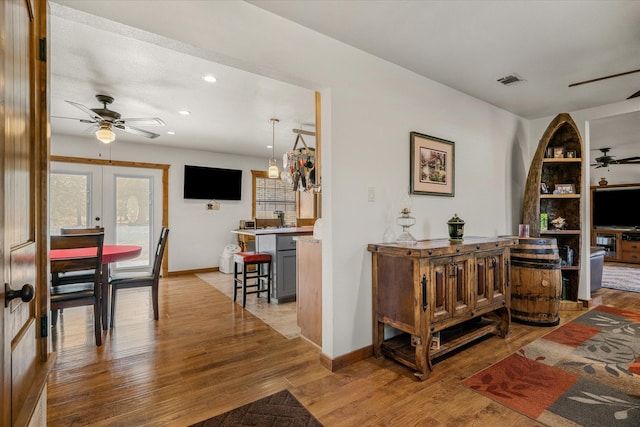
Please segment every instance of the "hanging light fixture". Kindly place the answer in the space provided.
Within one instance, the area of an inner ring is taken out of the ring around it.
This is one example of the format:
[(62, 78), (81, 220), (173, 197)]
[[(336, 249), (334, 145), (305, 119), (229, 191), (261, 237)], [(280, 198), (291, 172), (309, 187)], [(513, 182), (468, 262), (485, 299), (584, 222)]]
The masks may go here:
[(272, 157), (269, 161), (268, 178), (279, 178), (280, 173), (277, 165), (277, 161), (275, 157), (275, 123), (279, 122), (279, 119), (275, 118), (271, 118), (270, 121), (272, 124), (272, 130), (273, 134), (272, 139)]
[(110, 125), (108, 124), (102, 124), (99, 130), (95, 134), (97, 139), (106, 144), (110, 143), (115, 140), (116, 136), (114, 132), (110, 130)]

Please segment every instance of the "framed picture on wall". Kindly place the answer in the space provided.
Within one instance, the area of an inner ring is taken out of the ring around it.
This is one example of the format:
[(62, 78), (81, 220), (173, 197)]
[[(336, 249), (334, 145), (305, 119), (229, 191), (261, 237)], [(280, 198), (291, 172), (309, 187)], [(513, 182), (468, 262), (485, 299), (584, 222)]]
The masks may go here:
[(454, 192), (455, 167), (454, 158), (454, 142), (416, 132), (410, 132), (410, 190), (412, 194), (445, 196), (454, 197)]

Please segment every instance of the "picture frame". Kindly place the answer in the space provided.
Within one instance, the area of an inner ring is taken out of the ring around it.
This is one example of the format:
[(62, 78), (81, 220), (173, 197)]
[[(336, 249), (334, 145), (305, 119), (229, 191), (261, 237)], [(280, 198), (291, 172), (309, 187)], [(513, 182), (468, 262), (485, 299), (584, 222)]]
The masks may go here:
[(541, 183), (540, 184), (540, 188), (541, 194), (548, 194), (549, 192), (548, 187), (545, 182)]
[(556, 158), (564, 158), (564, 147), (554, 147), (553, 150), (553, 157)]
[(566, 158), (575, 158), (577, 157), (577, 153), (576, 150), (567, 150), (566, 153)]
[(454, 142), (416, 132), (410, 132), (410, 193), (418, 195), (432, 195), (454, 197), (455, 191), (455, 146)]
[(554, 194), (575, 194), (575, 188), (574, 184), (556, 184), (555, 187)]

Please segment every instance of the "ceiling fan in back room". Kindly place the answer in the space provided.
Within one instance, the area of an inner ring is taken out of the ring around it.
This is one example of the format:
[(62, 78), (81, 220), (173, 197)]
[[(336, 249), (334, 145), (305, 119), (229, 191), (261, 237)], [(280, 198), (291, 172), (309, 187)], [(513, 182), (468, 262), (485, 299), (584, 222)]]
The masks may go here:
[[(640, 72), (640, 69), (636, 69), (634, 70), (628, 71), (620, 73), (609, 75), (588, 80), (575, 83), (569, 84), (569, 87), (573, 87), (585, 84), (603, 80), (618, 77), (627, 75)], [(636, 97), (640, 97), (640, 89), (634, 93), (625, 99), (631, 99)]]
[(76, 120), (82, 123), (88, 123), (92, 125), (82, 133), (89, 134), (95, 132), (96, 138), (104, 143), (109, 143), (115, 140), (114, 128), (122, 131), (152, 139), (159, 137), (159, 134), (135, 127), (136, 126), (165, 126), (164, 121), (159, 118), (121, 118), (121, 114), (106, 107), (113, 102), (114, 98), (107, 95), (99, 94), (95, 96), (98, 101), (103, 104), (102, 108), (90, 108), (78, 103), (66, 100), (64, 101), (85, 112), (91, 119), (81, 119), (66, 117), (53, 116), (51, 117)]
[(610, 165), (619, 164), (640, 164), (640, 157), (637, 156), (620, 159), (618, 159), (614, 156), (608, 154), (611, 148), (601, 148), (602, 156), (595, 158), (595, 163), (590, 164), (596, 168), (607, 167)]

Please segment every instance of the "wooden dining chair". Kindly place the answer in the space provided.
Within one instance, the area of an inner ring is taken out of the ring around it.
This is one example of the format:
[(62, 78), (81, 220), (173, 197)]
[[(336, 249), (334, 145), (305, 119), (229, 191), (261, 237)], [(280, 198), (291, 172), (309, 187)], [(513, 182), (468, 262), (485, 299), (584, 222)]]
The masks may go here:
[(53, 325), (57, 325), (58, 310), (73, 307), (93, 305), (94, 309), (94, 328), (96, 345), (100, 346), (102, 342), (101, 313), (101, 278), (100, 274), (101, 268), (104, 236), (103, 232), (88, 234), (55, 235), (50, 238), (50, 249), (86, 249), (82, 255), (70, 254), (69, 257), (52, 259), (50, 265), (52, 275), (68, 272), (80, 271), (92, 272), (91, 281), (69, 283), (63, 284), (52, 281), (50, 289), (50, 304)]
[[(85, 283), (92, 280), (93, 272), (91, 271), (75, 271), (69, 272), (59, 273), (51, 277), (54, 284)], [(79, 234), (83, 234), (104, 233), (104, 227), (95, 227), (91, 228), (60, 228), (60, 235)]]
[(152, 295), (152, 302), (155, 320), (159, 320), (159, 305), (158, 300), (160, 271), (164, 252), (167, 242), (169, 232), (169, 228), (162, 228), (155, 252), (152, 271), (148, 274), (137, 275), (133, 274), (118, 276), (113, 277), (110, 282), (111, 288), (111, 299), (110, 327), (113, 328), (115, 321), (116, 299), (118, 290), (123, 289), (143, 287), (151, 287)]

